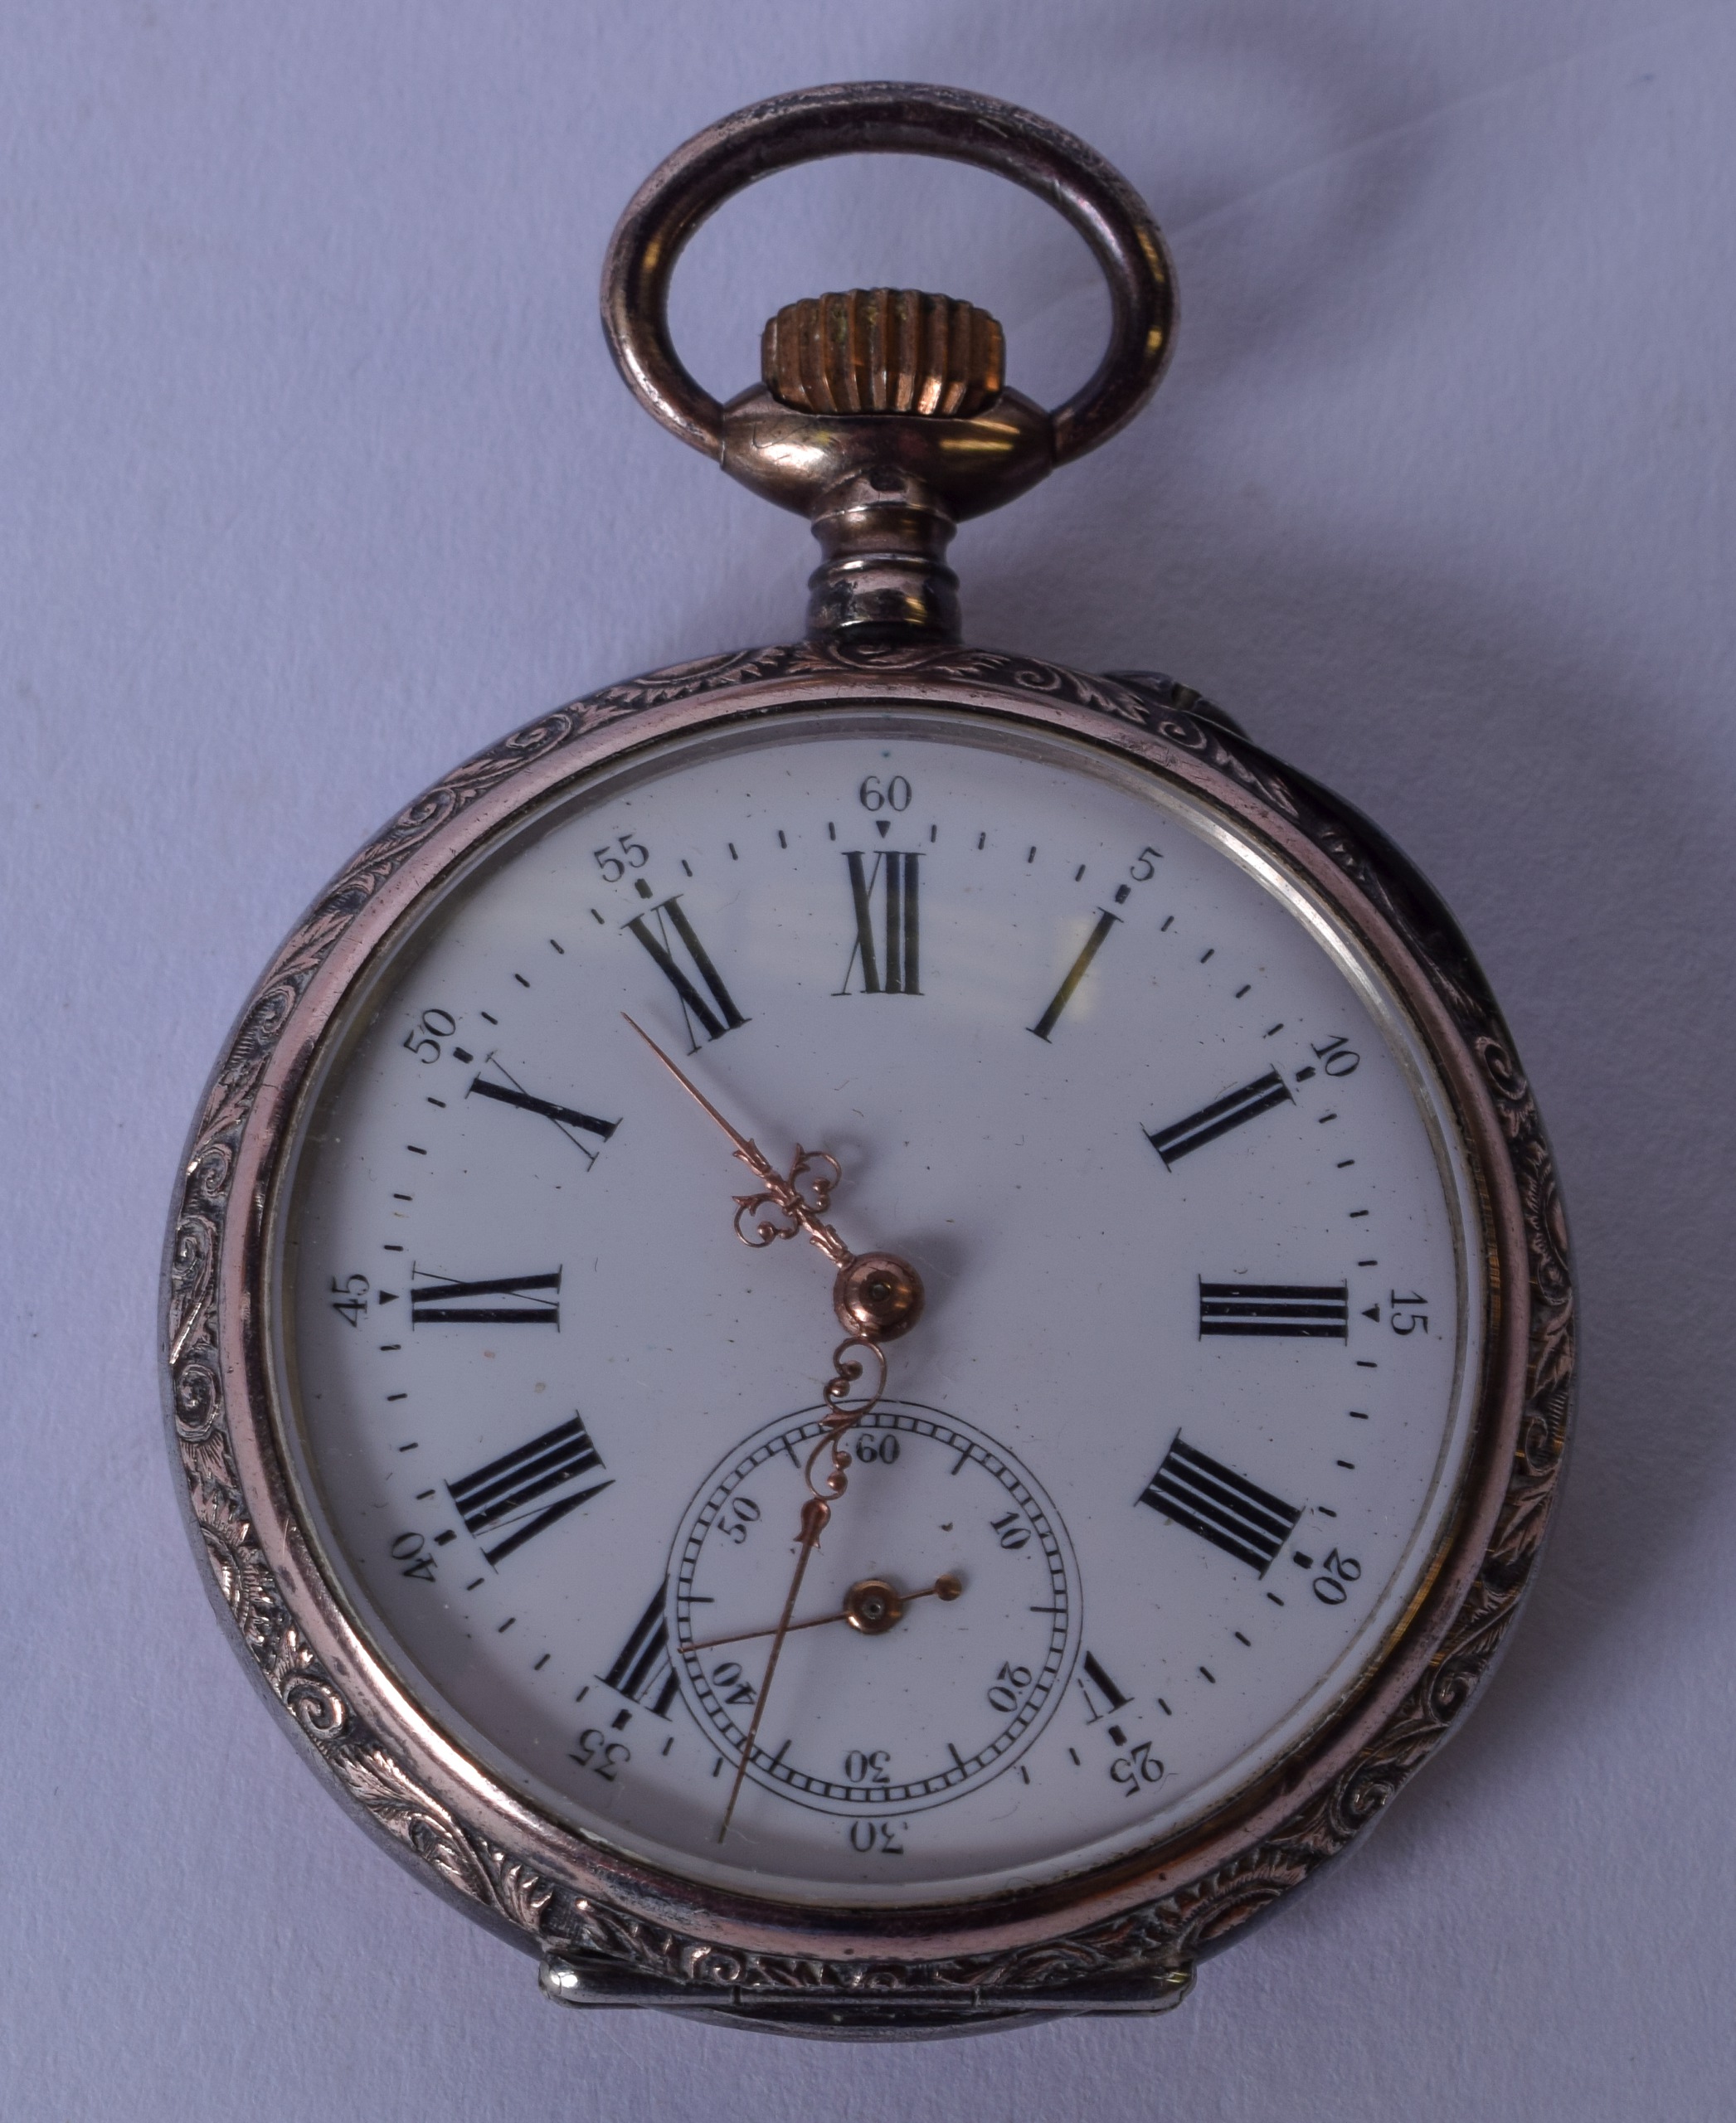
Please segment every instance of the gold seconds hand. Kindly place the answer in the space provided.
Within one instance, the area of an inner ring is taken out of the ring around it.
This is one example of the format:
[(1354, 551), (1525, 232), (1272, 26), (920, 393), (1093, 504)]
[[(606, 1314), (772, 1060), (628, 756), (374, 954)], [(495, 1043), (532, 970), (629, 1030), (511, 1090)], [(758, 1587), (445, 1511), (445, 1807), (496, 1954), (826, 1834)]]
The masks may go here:
[(791, 1617), (810, 1558), (830, 1517), (830, 1505), (824, 1499), (815, 1494), (804, 1502), (801, 1518), (800, 1544), (797, 1561), (780, 1618), (775, 1632), (766, 1669), (717, 1838), (721, 1845), (726, 1837), (751, 1756), (783, 1645), (791, 1625)]

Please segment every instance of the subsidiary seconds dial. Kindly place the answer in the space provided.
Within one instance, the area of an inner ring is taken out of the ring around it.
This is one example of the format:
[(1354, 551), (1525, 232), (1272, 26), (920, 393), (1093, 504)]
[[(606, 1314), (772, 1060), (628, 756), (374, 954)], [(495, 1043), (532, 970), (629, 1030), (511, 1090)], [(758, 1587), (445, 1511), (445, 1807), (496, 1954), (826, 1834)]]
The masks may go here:
[[(989, 1437), (935, 1408), (882, 1402), (849, 1436), (857, 1474), (804, 1586), (808, 1597), (777, 1671), (777, 1739), (760, 1737), (746, 1773), (772, 1792), (829, 1811), (915, 1810), (955, 1800), (1013, 1766), (1057, 1707), (1076, 1655), (1080, 1601), (1067, 1532), (1033, 1477)], [(802, 1473), (822, 1436), (823, 1409), (778, 1421), (729, 1458), (697, 1495), (671, 1550), (670, 1612), (685, 1700), (732, 1761), (745, 1745), (765, 1647), (788, 1574), (786, 1529), (795, 1523), (806, 1490)]]

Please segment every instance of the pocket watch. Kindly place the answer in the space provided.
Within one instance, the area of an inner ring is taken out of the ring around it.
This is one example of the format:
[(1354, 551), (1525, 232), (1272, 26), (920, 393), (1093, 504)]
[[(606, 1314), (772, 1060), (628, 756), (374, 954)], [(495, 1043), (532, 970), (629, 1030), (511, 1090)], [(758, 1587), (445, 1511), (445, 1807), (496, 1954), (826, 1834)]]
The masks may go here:
[[(1172, 270), (1157, 226), (1128, 184), (1082, 143), (1028, 112), (952, 90), (876, 84), (787, 95), (724, 119), (667, 160), (629, 205), (607, 256), (603, 321), (625, 381), (651, 414), (760, 495), (808, 516), (822, 548), (801, 642), (719, 655), (611, 686), (519, 728), (411, 803), (320, 896), (265, 973), (212, 1078), (180, 1174), (165, 1274), (167, 1402), (197, 1547), (248, 1667), (349, 1808), (425, 1881), (539, 1959), (547, 1994), (577, 2007), (647, 2005), (809, 2035), (907, 2037), (1176, 2005), (1198, 1963), (1351, 1845), (1458, 1722), (1507, 1631), (1538, 1555), (1568, 1431), (1573, 1309), (1563, 1221), (1539, 1114), (1485, 979), (1438, 897), (1377, 829), (1182, 684), (1146, 671), (1093, 676), (960, 643), (953, 530), (1115, 434), (1156, 386), (1173, 340)], [(1004, 383), (1000, 326), (965, 300), (889, 289), (830, 293), (784, 308), (765, 328), (761, 384), (720, 406), (683, 368), (665, 321), (669, 274), (698, 222), (742, 185), (815, 157), (896, 150), (975, 163), (1036, 192), (1087, 239), (1113, 299), (1109, 347), (1092, 380), (1052, 412)]]

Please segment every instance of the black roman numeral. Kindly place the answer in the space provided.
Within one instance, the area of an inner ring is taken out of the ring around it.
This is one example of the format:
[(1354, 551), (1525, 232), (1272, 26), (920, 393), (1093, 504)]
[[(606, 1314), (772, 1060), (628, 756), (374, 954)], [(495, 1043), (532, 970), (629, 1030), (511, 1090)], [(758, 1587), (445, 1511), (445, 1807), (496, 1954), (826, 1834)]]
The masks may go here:
[[(673, 987), (682, 1006), (692, 1052), (698, 1049), (695, 1023), (711, 1041), (748, 1022), (732, 999), (683, 907), (678, 893), (624, 925), (635, 935)], [(682, 949), (710, 998), (707, 1000), (675, 956), (678, 945)]]
[(1151, 1481), (1137, 1500), (1255, 1568), (1262, 1577), (1277, 1556), (1300, 1517), (1300, 1508), (1291, 1507), (1183, 1440), (1179, 1431)]
[[(859, 966), (863, 993), (920, 994), (918, 853), (890, 851), (847, 852), (846, 856), (856, 928), (855, 940), (839, 995), (848, 994), (851, 979)], [(878, 925), (874, 902), (877, 892), (883, 903)]]
[(1291, 1093), (1274, 1068), (1183, 1120), (1160, 1130), (1145, 1130), (1149, 1139), (1168, 1168), (1185, 1155), (1235, 1129), (1257, 1115), (1291, 1100)]
[(1088, 1649), (1081, 1657), (1082, 1673), (1074, 1677), (1087, 1706), (1087, 1723), (1094, 1724), (1132, 1701)]
[(569, 1421), (446, 1487), (469, 1532), (478, 1538), (520, 1520), (503, 1539), (482, 1551), (492, 1567), (611, 1484), (608, 1479), (542, 1506), (527, 1518), (523, 1515), (542, 1498), (603, 1464), (577, 1415)]
[(607, 1673), (599, 1677), (607, 1687), (664, 1718), (679, 1691), (669, 1651), (664, 1588), (660, 1586)]
[(1199, 1280), (1199, 1336), (1348, 1339), (1348, 1295), (1346, 1284), (1330, 1286), (1276, 1285), (1208, 1282)]
[(598, 1154), (573, 1131), (583, 1131), (606, 1143), (620, 1125), (528, 1093), (492, 1052), (486, 1058), (484, 1065), (494, 1069), (504, 1081), (495, 1081), (479, 1073), (473, 1080), (465, 1096), (475, 1096), (546, 1118), (594, 1165)]
[(1046, 1042), (1110, 931), (1122, 918), (1101, 909), (1097, 921), (1072, 964), (1037, 1023), (1028, 1028)]
[[(411, 1296), (413, 1326), (455, 1324), (559, 1324), (559, 1299), (532, 1294), (560, 1290), (562, 1270), (464, 1281), (416, 1268)], [(528, 1303), (504, 1306), (480, 1301), (502, 1296), (530, 1300)]]

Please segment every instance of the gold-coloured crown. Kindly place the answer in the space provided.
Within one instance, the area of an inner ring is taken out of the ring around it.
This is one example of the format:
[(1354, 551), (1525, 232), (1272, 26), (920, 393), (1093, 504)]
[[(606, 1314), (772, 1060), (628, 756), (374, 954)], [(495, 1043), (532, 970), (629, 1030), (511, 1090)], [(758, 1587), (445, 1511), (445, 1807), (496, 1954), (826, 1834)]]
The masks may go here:
[(1004, 338), (994, 317), (966, 302), (915, 291), (881, 289), (830, 294), (787, 305), (766, 324), (762, 339), (762, 377), (768, 390), (781, 404), (819, 413), (896, 413), (968, 417), (998, 397), (1004, 383)]

